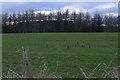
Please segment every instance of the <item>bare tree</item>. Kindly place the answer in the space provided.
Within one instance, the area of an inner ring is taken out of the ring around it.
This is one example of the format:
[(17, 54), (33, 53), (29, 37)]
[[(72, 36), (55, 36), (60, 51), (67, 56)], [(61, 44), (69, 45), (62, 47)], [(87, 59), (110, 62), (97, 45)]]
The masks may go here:
[(29, 19), (29, 15), (27, 9), (25, 12), (25, 21), (28, 21)]
[(14, 12), (12, 16), (13, 17), (12, 20), (14, 23), (15, 24), (16, 24), (17, 18), (16, 19), (16, 14)]
[(85, 25), (88, 26), (90, 25), (91, 19), (90, 14), (87, 12), (85, 16)]
[(65, 13), (65, 21), (67, 21), (69, 17), (69, 10), (67, 9)]
[(98, 13), (96, 13), (93, 18), (92, 22), (93, 30), (94, 31), (100, 32), (103, 31), (102, 28), (103, 27), (99, 25), (103, 24), (102, 16)]
[(40, 10), (40, 13), (37, 14), (37, 17), (40, 22), (42, 19), (42, 15)]
[(31, 11), (31, 20), (33, 21), (35, 17), (34, 11), (32, 9)]
[(8, 14), (6, 13), (2, 15), (2, 20), (3, 24), (7, 24), (6, 23), (8, 20)]
[(76, 29), (78, 30), (76, 31), (82, 32), (83, 31), (83, 27), (84, 17), (84, 13), (80, 12), (77, 16), (77, 20), (76, 21), (77, 25), (78, 25)]
[(57, 12), (57, 21), (62, 21), (62, 14), (60, 8)]
[(48, 21), (52, 21), (53, 17), (53, 15), (51, 11), (50, 14), (48, 16)]

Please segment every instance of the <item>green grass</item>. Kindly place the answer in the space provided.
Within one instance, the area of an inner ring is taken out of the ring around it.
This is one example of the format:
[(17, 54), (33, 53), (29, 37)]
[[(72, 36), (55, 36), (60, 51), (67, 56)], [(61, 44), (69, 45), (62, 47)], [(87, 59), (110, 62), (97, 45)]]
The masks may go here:
[[(54, 71), (56, 76), (57, 75), (61, 76), (65, 78), (84, 77), (81, 73), (79, 69), (80, 69), (80, 67), (84, 68), (87, 72), (88, 73), (96, 67), (100, 62), (105, 62), (103, 63), (109, 64), (110, 61), (115, 55), (118, 50), (118, 34), (116, 33), (30, 33), (28, 34), (3, 34), (3, 45), (2, 49), (3, 61), (3, 74), (7, 74), (8, 69), (11, 69), (18, 73), (21, 72), (21, 66), (23, 65), (20, 65), (22, 61), (21, 62), (22, 55), (19, 54), (21, 53), (16, 52), (15, 47), (16, 47), (21, 50), (22, 46), (26, 48), (28, 48), (28, 52), (31, 59), (32, 59), (32, 63), (34, 74), (37, 73), (38, 69), (39, 66), (43, 65), (41, 57), (44, 57), (46, 60), (47, 68), (48, 66), (47, 73), (49, 74), (53, 74)], [(76, 42), (77, 40), (79, 43), (79, 45), (84, 45), (84, 47), (78, 47), (80, 46), (74, 47), (74, 45)], [(117, 66), (117, 57), (116, 57), (111, 66)], [(58, 68), (56, 72), (55, 73), (57, 62), (58, 60)], [(88, 48), (89, 45), (91, 45), (91, 48)], [(66, 46), (69, 46), (69, 48), (66, 48)]]

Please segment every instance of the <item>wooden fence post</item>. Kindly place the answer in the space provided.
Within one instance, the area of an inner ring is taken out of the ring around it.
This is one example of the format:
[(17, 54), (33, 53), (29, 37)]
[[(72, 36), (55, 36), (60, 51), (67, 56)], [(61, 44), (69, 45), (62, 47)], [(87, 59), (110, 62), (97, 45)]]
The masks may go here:
[(22, 48), (23, 50), (23, 54), (22, 52), (23, 56), (23, 66), (24, 76), (27, 78), (32, 78), (33, 77), (32, 74), (32, 69), (31, 60), (32, 59), (28, 58), (28, 53), (26, 48)]

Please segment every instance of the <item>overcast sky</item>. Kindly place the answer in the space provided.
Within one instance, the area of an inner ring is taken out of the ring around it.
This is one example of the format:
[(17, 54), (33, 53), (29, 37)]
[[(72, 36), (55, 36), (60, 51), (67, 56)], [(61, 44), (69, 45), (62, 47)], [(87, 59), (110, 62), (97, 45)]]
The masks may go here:
[(87, 11), (91, 13), (89, 14), (93, 14), (97, 12), (98, 12), (104, 15), (105, 14), (112, 13), (110, 14), (117, 15), (118, 13), (118, 2), (3, 2), (2, 5), (2, 12), (4, 13), (6, 12), (11, 13), (16, 12), (18, 13), (26, 11), (24, 10), (32, 9), (36, 12), (37, 11), (44, 11), (46, 13), (50, 11), (54, 11), (58, 9), (62, 9), (60, 10), (65, 11), (67, 9), (72, 12), (73, 11), (79, 12), (79, 11), (83, 12), (87, 12)]
[(3, 2), (119, 2), (119, 0), (0, 0)]

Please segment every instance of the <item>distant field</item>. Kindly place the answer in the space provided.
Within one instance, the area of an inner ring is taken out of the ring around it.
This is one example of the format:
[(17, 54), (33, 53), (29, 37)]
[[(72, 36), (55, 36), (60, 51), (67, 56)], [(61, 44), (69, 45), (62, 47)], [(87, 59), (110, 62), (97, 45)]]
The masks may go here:
[[(9, 69), (11, 69), (16, 72), (19, 73), (21, 73), (22, 65), (21, 66), (22, 60), (22, 53), (18, 53), (21, 51), (22, 47), (28, 48), (28, 52), (31, 59), (32, 59), (33, 73), (35, 75), (37, 75), (39, 70), (42, 70), (42, 67), (40, 67), (41, 65), (44, 67), (43, 63), (47, 65), (47, 74), (53, 74), (64, 77), (64, 78), (83, 77), (85, 77), (81, 74), (80, 70), (80, 66), (81, 67), (86, 70), (87, 73), (91, 73), (89, 72), (94, 69), (100, 62), (104, 62), (104, 63), (108, 64), (115, 55), (118, 49), (118, 34), (116, 33), (31, 33), (29, 34), (3, 34), (2, 54), (3, 62), (3, 75), (6, 75)], [(116, 57), (111, 66), (117, 66), (117, 57)], [(57, 71), (56, 69), (57, 66)]]

